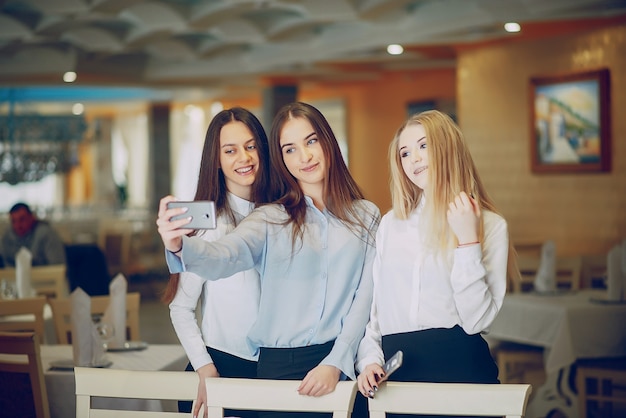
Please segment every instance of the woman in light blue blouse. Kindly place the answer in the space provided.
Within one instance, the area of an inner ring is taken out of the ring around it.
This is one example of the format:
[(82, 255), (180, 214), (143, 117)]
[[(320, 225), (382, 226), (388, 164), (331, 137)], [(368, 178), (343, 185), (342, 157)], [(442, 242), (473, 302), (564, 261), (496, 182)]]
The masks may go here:
[(261, 295), (257, 318), (248, 335), (249, 343), (259, 351), (257, 376), (261, 378), (302, 380), (297, 389), (302, 395), (321, 396), (332, 392), (343, 375), (355, 380), (354, 363), (357, 348), (368, 320), (372, 297), (372, 266), (375, 252), (374, 239), (381, 213), (374, 204), (363, 199), (363, 195), (344, 163), (335, 137), (327, 121), (317, 109), (305, 103), (293, 103), (282, 108), (275, 117), (270, 136), (270, 158), (273, 170), (273, 179), (281, 183), (282, 196), (277, 203), (258, 207), (230, 233), (213, 243), (185, 235), (190, 231), (183, 227), (190, 219), (171, 221), (172, 216), (184, 213), (184, 209), (167, 209), (167, 203), (175, 199), (170, 196), (161, 199), (157, 224), (166, 249), (166, 256), (171, 272), (190, 271), (208, 280), (216, 280), (250, 268), (258, 269), (261, 279)]

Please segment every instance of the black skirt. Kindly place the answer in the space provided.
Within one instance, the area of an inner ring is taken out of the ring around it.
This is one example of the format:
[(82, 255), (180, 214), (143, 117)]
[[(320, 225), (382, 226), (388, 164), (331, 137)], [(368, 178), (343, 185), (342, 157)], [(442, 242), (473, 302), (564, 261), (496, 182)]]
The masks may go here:
[[(257, 370), (257, 377), (261, 379), (294, 380), (302, 380), (310, 370), (314, 368), (329, 354), (333, 347), (335, 341), (331, 341), (324, 344), (293, 348), (261, 348), (260, 351)], [(330, 418), (332, 414), (317, 413), (277, 412), (265, 412), (259, 411), (259, 418)]]
[[(208, 347), (207, 351), (210, 355), (221, 377), (236, 378), (256, 378), (257, 362), (248, 360)], [(225, 410), (224, 416), (234, 416), (244, 418), (258, 418), (257, 412), (251, 411)], [(192, 411), (192, 402), (186, 401), (179, 401), (178, 406), (179, 412), (186, 412), (188, 413)], [(186, 371), (195, 371), (190, 363), (187, 366)]]
[[(450, 329), (440, 328), (382, 336), (382, 346), (385, 358), (389, 358), (398, 350), (403, 350), (403, 365), (388, 379), (392, 381), (417, 382), (454, 383), (478, 383), (495, 384), (499, 383), (497, 366), (491, 355), (488, 345), (480, 334), (469, 335), (458, 325)], [(387, 414), (388, 417), (403, 417), (411, 415), (397, 415)]]

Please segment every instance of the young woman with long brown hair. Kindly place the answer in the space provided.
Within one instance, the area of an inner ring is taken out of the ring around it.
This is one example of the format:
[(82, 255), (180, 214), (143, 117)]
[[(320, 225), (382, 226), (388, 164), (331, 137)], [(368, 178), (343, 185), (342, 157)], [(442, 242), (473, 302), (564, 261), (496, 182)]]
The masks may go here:
[[(207, 281), (190, 272), (171, 274), (163, 299), (169, 306), (172, 323), (190, 362), (186, 370), (197, 372), (200, 378), (193, 416), (198, 416), (200, 408), (206, 401), (205, 377), (256, 378), (257, 355), (247, 342), (247, 333), (256, 319), (260, 293), (259, 274), (254, 268), (235, 273), (227, 280)], [(207, 130), (194, 200), (210, 200), (216, 202), (217, 228), (213, 230), (199, 230), (189, 233), (205, 241), (214, 241), (231, 231), (253, 210), (256, 204), (269, 202), (273, 197), (270, 182), (269, 152), (267, 137), (259, 120), (248, 110), (236, 107), (219, 112), (212, 120)], [(228, 415), (249, 418), (257, 415), (252, 411), (227, 411)], [(180, 412), (191, 412), (191, 402), (179, 402)], [(199, 300), (201, 311), (198, 325), (196, 310)]]

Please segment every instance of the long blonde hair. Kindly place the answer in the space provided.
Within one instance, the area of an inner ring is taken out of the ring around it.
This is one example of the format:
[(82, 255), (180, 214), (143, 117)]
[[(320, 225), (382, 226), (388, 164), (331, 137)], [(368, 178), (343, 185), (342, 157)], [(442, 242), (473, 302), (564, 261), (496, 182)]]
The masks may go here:
[[(391, 176), (390, 184), (393, 210), (396, 217), (400, 219), (407, 219), (412, 211), (416, 209), (422, 197), (425, 197), (424, 216), (427, 220), (425, 226), (429, 237), (435, 237), (437, 247), (443, 251), (457, 246), (458, 242), (447, 221), (447, 211), (450, 203), (462, 191), (472, 195), (483, 209), (498, 213), (481, 180), (461, 131), (457, 125), (448, 115), (436, 110), (429, 110), (412, 116), (398, 129), (389, 147), (389, 156)], [(410, 181), (403, 171), (398, 145), (400, 135), (408, 126), (423, 125), (427, 139), (428, 167), (428, 186), (424, 191)], [(508, 280), (519, 280), (516, 252), (509, 239)], [(480, 222), (479, 240), (482, 242), (484, 238), (483, 221), (482, 216)]]

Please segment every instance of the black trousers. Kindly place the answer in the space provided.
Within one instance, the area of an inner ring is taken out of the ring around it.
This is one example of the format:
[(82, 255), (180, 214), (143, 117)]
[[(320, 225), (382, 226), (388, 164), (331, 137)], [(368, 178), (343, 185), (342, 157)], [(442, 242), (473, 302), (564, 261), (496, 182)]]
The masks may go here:
[[(302, 380), (309, 371), (315, 367), (329, 354), (335, 341), (331, 341), (324, 344), (294, 348), (261, 348), (257, 368), (257, 376), (261, 379), (294, 380)], [(276, 412), (272, 411), (264, 412), (260, 411), (259, 418), (330, 418), (333, 414), (315, 413), (304, 413)]]
[[(238, 378), (256, 378), (257, 362), (248, 360), (208, 347), (207, 351), (211, 356), (218, 371), (221, 377)], [(254, 411), (225, 410), (224, 416), (229, 416), (245, 418), (258, 418), (258, 413)], [(179, 401), (178, 406), (179, 412), (186, 412), (188, 413), (192, 411), (192, 402), (186, 401)], [(190, 363), (187, 366), (186, 371), (195, 371)]]
[[(480, 334), (469, 335), (458, 325), (450, 329), (432, 329), (420, 331), (382, 336), (382, 347), (386, 359), (390, 358), (398, 350), (403, 350), (403, 365), (388, 379), (392, 381), (452, 383), (480, 383), (495, 384), (499, 383), (497, 366), (490, 353), (489, 347)], [(414, 416), (414, 415), (387, 414), (387, 416), (396, 418)]]

